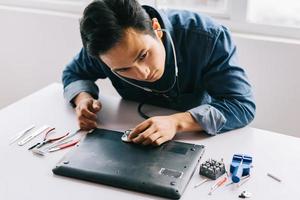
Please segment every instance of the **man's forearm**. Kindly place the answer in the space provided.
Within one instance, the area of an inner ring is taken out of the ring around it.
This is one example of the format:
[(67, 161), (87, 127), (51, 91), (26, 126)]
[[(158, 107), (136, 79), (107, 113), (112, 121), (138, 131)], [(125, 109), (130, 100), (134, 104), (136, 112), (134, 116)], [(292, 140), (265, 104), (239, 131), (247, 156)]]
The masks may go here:
[(193, 117), (189, 112), (183, 112), (181, 113), (177, 113), (169, 116), (175, 121), (176, 127), (177, 132), (195, 131), (202, 131), (203, 129), (201, 126)]

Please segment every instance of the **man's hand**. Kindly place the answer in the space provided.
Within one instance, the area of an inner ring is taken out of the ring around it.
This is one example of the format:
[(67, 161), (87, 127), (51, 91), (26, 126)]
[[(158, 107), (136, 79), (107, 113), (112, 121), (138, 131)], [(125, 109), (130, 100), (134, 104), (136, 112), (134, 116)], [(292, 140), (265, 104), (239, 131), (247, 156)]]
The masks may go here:
[(76, 106), (75, 111), (76, 109), (77, 120), (78, 118), (79, 127), (83, 130), (89, 130), (93, 129), (97, 127), (97, 115), (96, 115), (101, 109), (101, 103), (97, 100), (94, 99), (90, 94), (83, 92), (76, 96), (76, 99), (75, 97), (74, 102)]
[(177, 113), (172, 115), (166, 116), (162, 116), (152, 117), (146, 120), (135, 127), (130, 134), (129, 138), (132, 142), (141, 144), (146, 145), (150, 144), (158, 146), (167, 141), (173, 139), (177, 132), (198, 131), (204, 130), (202, 128), (192, 116), (189, 112), (184, 112), (182, 113)]
[(132, 142), (141, 144), (146, 145), (150, 144), (158, 146), (165, 142), (170, 140), (175, 136), (177, 129), (177, 123), (172, 116), (159, 116), (155, 117), (152, 117), (146, 120), (138, 125), (134, 128), (129, 136), (129, 138)]

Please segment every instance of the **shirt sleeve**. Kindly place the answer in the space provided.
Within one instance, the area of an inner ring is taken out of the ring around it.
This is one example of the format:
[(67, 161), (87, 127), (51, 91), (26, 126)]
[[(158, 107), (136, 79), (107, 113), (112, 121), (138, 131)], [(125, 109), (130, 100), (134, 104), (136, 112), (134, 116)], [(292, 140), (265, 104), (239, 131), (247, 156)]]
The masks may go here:
[(65, 68), (62, 75), (62, 79), (64, 87), (64, 96), (67, 101), (71, 103), (74, 97), (81, 92), (86, 92), (92, 95), (94, 99), (98, 99), (99, 89), (95, 83), (96, 80), (100, 78), (107, 78), (103, 71), (100, 63), (97, 59), (92, 57), (88, 55), (87, 51), (83, 47), (81, 50), (72, 60)]
[(205, 89), (211, 97), (212, 101), (210, 103), (201, 105), (192, 109), (188, 110), (195, 119), (203, 128), (206, 133), (213, 135), (245, 126), (251, 122), (254, 118), (255, 112), (255, 104), (252, 92), (251, 86), (248, 81), (244, 70), (238, 65), (236, 51), (236, 47), (233, 43), (230, 35), (228, 31), (225, 27), (222, 27), (218, 33), (216, 39), (211, 48), (208, 64), (203, 71), (203, 82)]

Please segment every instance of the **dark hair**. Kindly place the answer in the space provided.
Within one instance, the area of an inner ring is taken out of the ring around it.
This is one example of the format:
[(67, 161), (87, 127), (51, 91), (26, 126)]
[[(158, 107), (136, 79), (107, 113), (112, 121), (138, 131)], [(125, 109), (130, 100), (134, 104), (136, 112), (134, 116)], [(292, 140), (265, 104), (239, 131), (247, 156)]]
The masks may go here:
[(133, 28), (138, 31), (144, 32), (153, 36), (154, 36), (154, 32), (152, 28), (150, 17), (137, 1), (138, 0), (97, 0), (88, 5), (85, 9), (83, 15), (82, 19), (80, 21), (80, 31), (83, 44), (84, 47), (91, 56), (97, 57), (101, 54), (105, 53), (115, 45), (121, 40), (125, 30), (128, 28)]

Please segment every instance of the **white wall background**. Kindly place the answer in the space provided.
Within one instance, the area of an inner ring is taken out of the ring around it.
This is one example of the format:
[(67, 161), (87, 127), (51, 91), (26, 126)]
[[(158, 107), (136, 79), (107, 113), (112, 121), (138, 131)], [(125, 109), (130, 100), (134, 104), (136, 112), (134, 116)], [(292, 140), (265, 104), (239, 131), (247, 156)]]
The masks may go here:
[[(61, 73), (65, 64), (81, 49), (81, 44), (78, 26), (78, 14), (59, 13), (51, 11), (35, 10), (3, 6), (0, 6), (0, 45), (0, 89), (1, 93), (0, 102), (0, 108), (5, 106), (55, 81), (61, 82)], [(250, 80), (253, 85), (258, 107), (256, 118), (251, 126), (300, 137), (300, 123), (298, 123), (298, 119), (300, 96), (300, 81), (296, 78), (300, 72), (299, 64), (300, 42), (293, 40), (257, 36), (234, 33), (234, 38), (238, 47), (240, 62), (247, 70)], [(103, 81), (102, 87), (104, 91), (111, 94), (115, 94), (115, 92), (111, 87), (109, 81)], [(154, 2), (151, 0), (146, 2)]]
[(252, 126), (292, 135), (300, 137), (300, 123), (298, 122), (300, 110), (299, 101), (300, 103), (300, 81), (299, 77), (300, 69), (299, 63), (300, 49), (300, 42), (293, 40), (287, 40), (275, 38), (270, 38), (258, 36), (253, 36), (238, 34), (234, 34), (234, 38), (238, 48), (240, 64), (247, 70), (251, 83), (253, 84), (255, 97), (257, 102), (257, 114)]
[(78, 17), (70, 15), (59, 15), (56, 13), (35, 12), (27, 10), (22, 10), (6, 8), (0, 8), (0, 22), (1, 26), (0, 37), (0, 91), (2, 91), (0, 102), (0, 108), (15, 101), (20, 98), (25, 96), (40, 88), (45, 86), (54, 81), (60, 81), (61, 73), (65, 65), (76, 52), (79, 51), (81, 45), (79, 32)]

